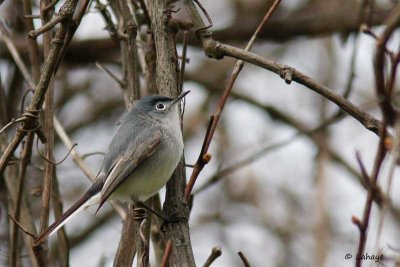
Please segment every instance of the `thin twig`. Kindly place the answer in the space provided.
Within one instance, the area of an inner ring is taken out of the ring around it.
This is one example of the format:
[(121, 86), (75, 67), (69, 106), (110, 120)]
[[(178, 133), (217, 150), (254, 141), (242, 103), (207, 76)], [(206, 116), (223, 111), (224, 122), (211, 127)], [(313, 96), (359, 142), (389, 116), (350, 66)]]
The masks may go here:
[(38, 140), (37, 138), (36, 147), (38, 152), (42, 159), (46, 160), (45, 161), (50, 163), (54, 165), (59, 165), (61, 164), (67, 159), (71, 152), (73, 148), (79, 144), (75, 143), (74, 143), (65, 156), (59, 161), (54, 161), (48, 158), (40, 152), (40, 150), (38, 146)]
[[(218, 104), (217, 108), (212, 117), (214, 119), (210, 120), (209, 129), (204, 140), (203, 147), (201, 153), (198, 158), (187, 186), (185, 190), (185, 201), (189, 202), (190, 194), (197, 179), (197, 178), (204, 166), (208, 161), (204, 159), (207, 153), (217, 126), (222, 113), (223, 109), (231, 91), (236, 80), (245, 62), (239, 59), (235, 64), (234, 68), (232, 72), (229, 80), (226, 85), (223, 93)], [(253, 45), (259, 33), (268, 21), (278, 6), (281, 0), (275, 0), (260, 23), (249, 41), (246, 46), (244, 51), (249, 51)]]
[(55, 8), (55, 5), (60, 1), (58, 0), (53, 0), (53, 1), (42, 9), (45, 11), (47, 11), (53, 8), (54, 6)]
[(173, 246), (172, 245), (172, 240), (168, 240), (168, 241), (166, 245), (163, 257), (161, 262), (160, 267), (166, 267), (168, 266), (169, 258), (170, 257)]
[(10, 214), (9, 215), (10, 219), (25, 233), (35, 239), (36, 237), (36, 235), (32, 233), (28, 230), (22, 225)]
[(213, 247), (211, 253), (204, 264), (203, 263), (203, 267), (207, 267), (211, 266), (211, 265), (216, 259), (222, 255), (222, 252), (220, 247)]
[[(392, 186), (393, 184), (393, 180), (396, 168), (398, 164), (399, 157), (400, 137), (400, 125), (399, 121), (396, 121), (395, 126), (396, 135), (395, 133), (396, 138), (394, 138), (394, 142), (391, 147), (392, 157), (386, 186), (385, 191), (387, 193), (388, 197), (391, 197)], [(385, 217), (389, 208), (388, 201), (384, 201), (381, 209), (380, 210), (378, 226), (377, 234), (375, 244), (375, 250), (378, 252), (381, 241), (382, 234)]]
[(107, 68), (100, 63), (98, 62), (95, 63), (95, 64), (97, 68), (98, 68), (104, 71), (115, 81), (119, 84), (122, 89), (126, 87), (126, 85), (124, 81), (119, 78)]
[[(386, 137), (386, 130), (382, 130), (379, 144), (375, 159), (374, 168), (371, 175), (370, 182), (371, 185), (369, 186), (367, 198), (364, 209), (363, 216), (362, 220), (357, 224), (359, 229), (360, 235), (357, 253), (356, 262), (356, 267), (361, 267), (362, 263), (361, 255), (363, 255), (367, 239), (367, 232), (369, 224), (370, 216), (374, 199), (376, 195), (376, 189), (379, 175), (382, 164), (387, 152), (385, 145)], [(369, 177), (365, 177), (366, 179)], [(385, 120), (384, 123), (385, 126)]]
[(74, 35), (80, 24), (83, 18), (83, 17), (86, 13), (86, 11), (90, 2), (90, 0), (81, 0), (80, 2), (79, 9), (74, 12), (72, 18), (68, 16), (69, 20), (67, 22), (68, 25), (64, 40), (64, 44), (61, 49), (60, 53), (55, 65), (54, 73), (57, 73), (58, 70), (60, 65), (63, 60), (70, 45)]
[(243, 263), (245, 267), (251, 267), (251, 266), (248, 261), (244, 254), (242, 253), (244, 252), (239, 251), (237, 252)]
[(98, 0), (96, 0), (96, 9), (98, 9), (106, 24), (106, 29), (109, 33), (110, 37), (114, 42), (115, 44), (119, 44), (119, 42), (121, 38), (119, 35), (118, 31), (115, 27), (114, 23), (112, 20), (112, 18), (108, 10), (107, 11), (107, 6), (103, 4)]
[(23, 18), (26, 19), (40, 19), (41, 18), (40, 15), (24, 15)]
[(36, 88), (36, 86), (30, 78), (31, 76), (22, 59), (15, 45), (10, 37), (3, 27), (0, 27), (0, 36), (3, 42), (6, 44), (7, 48), (11, 55), (15, 63), (22, 74), (25, 80), (29, 83), (29, 87), (34, 88)]

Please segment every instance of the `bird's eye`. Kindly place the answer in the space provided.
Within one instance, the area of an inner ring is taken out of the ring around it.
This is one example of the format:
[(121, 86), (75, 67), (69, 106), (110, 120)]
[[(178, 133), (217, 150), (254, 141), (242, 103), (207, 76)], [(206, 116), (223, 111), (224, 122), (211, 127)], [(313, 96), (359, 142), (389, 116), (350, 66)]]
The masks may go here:
[(156, 109), (159, 110), (164, 110), (165, 109), (165, 105), (161, 103), (159, 103), (156, 105)]

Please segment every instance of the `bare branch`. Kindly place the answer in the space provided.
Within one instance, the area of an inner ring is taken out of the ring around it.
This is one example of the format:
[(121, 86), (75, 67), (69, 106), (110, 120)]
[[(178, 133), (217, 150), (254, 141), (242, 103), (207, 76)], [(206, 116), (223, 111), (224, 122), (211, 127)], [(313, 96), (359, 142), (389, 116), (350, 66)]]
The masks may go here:
[(211, 265), (216, 259), (222, 255), (222, 252), (220, 247), (213, 247), (213, 248), (210, 255), (209, 256), (206, 261), (203, 265), (203, 267), (207, 267), (211, 266)]
[[(210, 120), (209, 128), (208, 129), (203, 144), (202, 150), (196, 163), (193, 171), (187, 186), (185, 190), (185, 201), (189, 201), (190, 194), (199, 174), (204, 167), (210, 160), (210, 156), (207, 156), (208, 150), (226, 102), (229, 96), (235, 82), (238, 76), (244, 65), (244, 61), (238, 60), (235, 64), (234, 69), (233, 69), (229, 80), (226, 85), (218, 104), (217, 108)], [(249, 51), (253, 45), (259, 33), (263, 28), (269, 20), (281, 1), (282, 0), (275, 0), (271, 7), (268, 10), (260, 23), (249, 41), (246, 46), (244, 51)], [(197, 30), (199, 34), (200, 38), (204, 38), (201, 36), (209, 36), (208, 27), (202, 26)], [(185, 2), (190, 11), (192, 9), (192, 15), (194, 14), (198, 16), (197, 12), (193, 11), (193, 2)], [(201, 18), (196, 18), (200, 21), (196, 22), (200, 24)]]

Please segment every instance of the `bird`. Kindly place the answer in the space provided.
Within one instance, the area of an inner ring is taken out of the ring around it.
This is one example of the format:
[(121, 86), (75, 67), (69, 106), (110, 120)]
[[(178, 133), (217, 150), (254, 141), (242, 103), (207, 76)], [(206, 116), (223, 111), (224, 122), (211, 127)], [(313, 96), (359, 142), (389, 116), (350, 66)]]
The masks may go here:
[(146, 96), (137, 101), (127, 113), (123, 116), (118, 129), (109, 145), (95, 180), (88, 190), (68, 209), (45, 230), (36, 237), (34, 243), (36, 247), (47, 238), (56, 232), (66, 223), (80, 211), (91, 205), (98, 204), (96, 212), (100, 209), (107, 200), (133, 201), (141, 203), (158, 192), (167, 182), (176, 168), (182, 156), (184, 146), (181, 128), (179, 102), (191, 91), (185, 91), (175, 98), (159, 95), (152, 95)]

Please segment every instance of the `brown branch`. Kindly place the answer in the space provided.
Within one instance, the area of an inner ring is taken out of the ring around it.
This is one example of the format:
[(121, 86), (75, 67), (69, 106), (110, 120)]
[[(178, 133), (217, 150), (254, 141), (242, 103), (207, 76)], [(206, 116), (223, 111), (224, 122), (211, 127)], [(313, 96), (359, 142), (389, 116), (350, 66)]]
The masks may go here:
[(55, 0), (51, 1), (48, 5), (43, 8), (44, 11), (47, 11), (54, 8), (55, 6), (59, 1), (60, 0)]
[(125, 267), (132, 266), (136, 251), (136, 242), (132, 242), (135, 238), (135, 226), (136, 222), (135, 221), (134, 206), (130, 203), (128, 210), (127, 215), (123, 223), (120, 242), (119, 243), (113, 266), (116, 267)]
[(314, 80), (292, 67), (269, 60), (250, 52), (247, 52), (241, 49), (213, 41), (209, 42), (207, 41), (210, 46), (207, 45), (205, 49), (212, 54), (216, 52), (213, 56), (224, 55), (244, 60), (245, 61), (261, 67), (280, 75), (287, 82), (295, 81), (303, 85), (319, 94), (333, 102), (348, 114), (357, 120), (367, 129), (378, 135), (380, 130), (382, 127), (382, 123), (371, 115), (361, 110), (355, 105), (338, 94), (333, 90), (324, 85), (320, 84)]
[[(28, 38), (28, 42), (29, 56), (33, 77), (34, 80), (31, 80), (28, 72), (13, 42), (8, 38), (8, 34), (4, 33), (5, 37), (3, 39), (6, 43), (12, 55), (15, 62), (32, 88), (35, 88), (35, 82), (39, 81), (40, 74), (40, 60), (38, 47), (36, 41), (32, 40)], [(17, 180), (17, 197), (15, 206), (14, 217), (16, 221), (20, 221), (21, 205), (23, 198), (24, 186), (27, 167), (30, 162), (31, 158), (34, 135), (34, 132), (29, 132), (26, 141), (23, 147), (19, 164), (19, 172)], [(15, 224), (11, 226), (10, 259), (10, 266), (17, 266), (17, 261), (18, 253), (17, 255), (18, 239), (18, 229)], [(31, 14), (31, 5), (30, 1), (24, 0), (23, 3), (23, 7), (25, 14)], [(24, 20), (25, 31), (29, 31), (33, 29), (33, 24), (32, 20)], [(32, 245), (26, 242), (27, 247)], [(22, 106), (24, 101), (22, 101)]]
[(147, 34), (145, 52), (145, 61), (146, 59), (145, 74), (144, 72), (145, 78), (146, 90), (148, 94), (157, 94), (158, 90), (156, 82), (156, 52), (154, 40), (153, 33), (149, 31)]
[(243, 263), (245, 267), (249, 267), (251, 266), (243, 252), (239, 251), (237, 252)]
[[(33, 238), (37, 237), (36, 236), (36, 235), (32, 233), (28, 230), (22, 225), (20, 224), (16, 218), (14, 218), (10, 213), (9, 215), (10, 219), (15, 223), (15, 225), (19, 227), (24, 233), (32, 237)], [(11, 263), (10, 264), (11, 266)]]
[(137, 26), (134, 19), (133, 14), (131, 14), (127, 1), (119, 0), (117, 3), (118, 9), (123, 21), (122, 27), (127, 36), (127, 39), (121, 39), (120, 42), (122, 58), (122, 65), (124, 76), (124, 81), (126, 81), (126, 92), (125, 96), (126, 101), (126, 105), (128, 109), (132, 106), (134, 100), (138, 100), (140, 97), (140, 92), (138, 70), (138, 55), (136, 43), (137, 30)]
[(146, 25), (147, 25), (150, 30), (151, 27), (151, 20), (148, 10), (144, 1), (145, 0), (138, 0), (139, 5), (143, 12), (144, 17)]
[(222, 252), (220, 247), (214, 247), (211, 252), (211, 253), (204, 264), (203, 263), (203, 267), (207, 267), (211, 266), (211, 265), (216, 259), (222, 255)]
[[(45, 94), (48, 88), (50, 81), (53, 76), (56, 64), (63, 42), (67, 28), (67, 24), (64, 22), (59, 27), (52, 41), (51, 47), (47, 58), (43, 67), (43, 70), (39, 81), (36, 87), (35, 93), (30, 104), (26, 109), (26, 113), (24, 115), (25, 119), (23, 125), (19, 128), (18, 128), (16, 133), (0, 159), (0, 175), (3, 174), (8, 162), (22, 140), (28, 132), (35, 131), (38, 129), (38, 113), (41, 108), (44, 101)], [(78, 0), (68, 0), (62, 7), (66, 6), (74, 11)]]
[(99, 62), (97, 62), (95, 63), (96, 67), (105, 72), (115, 81), (117, 82), (122, 89), (124, 89), (126, 86), (125, 82), (117, 77), (114, 73), (104, 66)]
[[(334, 103), (351, 116), (358, 120), (364, 127), (378, 135), (382, 126), (381, 122), (373, 117), (369, 114), (362, 111), (356, 106), (344, 98), (339, 95), (334, 91), (327, 87), (318, 83), (314, 80), (304, 74), (289, 66), (266, 59), (251, 52), (214, 41), (209, 32), (204, 32), (199, 35), (205, 52), (210, 58), (220, 59), (225, 56), (233, 57), (266, 69), (277, 74), (289, 84), (293, 81), (297, 82), (320, 94)], [(189, 2), (187, 6), (196, 28), (200, 28), (204, 27), (202, 20), (194, 6)], [(185, 1), (186, 4), (189, 1)]]
[[(113, 3), (116, 7), (114, 11), (119, 19), (119, 29), (123, 29), (124, 34), (126, 34), (126, 38), (119, 38), (122, 58), (123, 80), (123, 90), (124, 88), (125, 108), (130, 109), (134, 101), (140, 99), (140, 90), (138, 70), (138, 53), (136, 44), (137, 28), (132, 12), (131, 12), (127, 1), (120, 0)], [(138, 261), (138, 265), (147, 266), (148, 262), (149, 246), (143, 245), (146, 242), (137, 242), (143, 239), (138, 238), (142, 228), (135, 223), (135, 211), (131, 203), (129, 207), (130, 210), (125, 219), (118, 248), (117, 254), (114, 260), (114, 266), (131, 266), (136, 252)], [(145, 221), (142, 223), (150, 224)], [(109, 21), (108, 23), (113, 23)]]
[(359, 155), (357, 158), (365, 180), (369, 181), (370, 185), (364, 209), (362, 220), (357, 219), (353, 219), (359, 229), (360, 235), (355, 266), (357, 267), (361, 267), (362, 263), (361, 255), (364, 253), (368, 235), (368, 229), (371, 213), (373, 201), (377, 193), (376, 189), (378, 185), (378, 180), (381, 167), (388, 150), (387, 146), (388, 142), (388, 138), (386, 130), (386, 125), (393, 126), (396, 121), (397, 113), (392, 105), (392, 95), (395, 73), (397, 69), (398, 62), (395, 61), (398, 59), (392, 60), (392, 76), (387, 88), (385, 80), (385, 59), (386, 45), (395, 30), (400, 24), (400, 4), (393, 11), (388, 20), (387, 26), (381, 37), (377, 39), (376, 45), (377, 47), (374, 59), (375, 87), (377, 96), (383, 115), (383, 123), (384, 127), (380, 132), (380, 139), (377, 152), (375, 157), (374, 168), (370, 177), (367, 173)]
[[(58, 241), (57, 243), (58, 247), (57, 253), (58, 257), (57, 256), (59, 266), (64, 267), (69, 267), (69, 257), (70, 253), (69, 242), (67, 236), (66, 231), (63, 226), (57, 233)], [(63, 212), (63, 206), (59, 188), (58, 179), (54, 171), (54, 178), (52, 184), (52, 192), (51, 196), (54, 215), (55, 218), (59, 218)]]
[[(153, 249), (155, 257), (156, 262), (156, 266), (160, 266), (162, 261), (163, 256), (166, 246), (166, 242), (165, 238), (164, 233), (161, 228), (162, 228), (163, 223), (163, 219), (156, 215), (157, 214), (152, 214), (151, 223), (151, 240), (153, 245)], [(160, 196), (161, 195), (157, 194), (156, 195), (150, 198), (151, 207), (157, 212), (161, 213), (161, 203)]]
[[(34, 134), (29, 132), (26, 143), (24, 143), (19, 163), (19, 172), (17, 180), (17, 197), (14, 214), (15, 221), (20, 221), (20, 214), (21, 204), (23, 196), (23, 191), (26, 174), (26, 170), (31, 158), (33, 142)], [(10, 252), (10, 266), (17, 266), (17, 261), (18, 253), (17, 255), (18, 247), (18, 228), (16, 222), (11, 228), (10, 233), (11, 231)]]
[(119, 44), (120, 40), (121, 36), (120, 38), (118, 31), (115, 27), (114, 23), (113, 23), (111, 15), (107, 9), (107, 6), (102, 4), (99, 0), (96, 0), (96, 4), (95, 8), (98, 9), (106, 24), (106, 28), (105, 28), (109, 33), (111, 39), (115, 44)]
[(3, 27), (0, 27), (0, 38), (1, 36), (3, 42), (6, 44), (7, 48), (19, 70), (26, 81), (28, 81), (29, 85), (31, 88), (35, 88), (36, 86), (31, 79), (30, 74), (23, 61), (13, 41)]
[(54, 72), (57, 73), (57, 71), (60, 65), (64, 58), (69, 47), (73, 37), (80, 24), (82, 19), (85, 14), (90, 1), (91, 0), (83, 0), (79, 6), (79, 8), (76, 12), (72, 13), (73, 17), (68, 21), (68, 25), (66, 35), (65, 33), (64, 43), (63, 47), (61, 49), (60, 54), (55, 65), (55, 69)]
[[(69, 23), (75, 11), (76, 6), (78, 1), (76, 0), (68, 0), (61, 6), (59, 12), (54, 16), (48, 20), (45, 21), (41, 27), (35, 30), (30, 31), (28, 34), (29, 38), (35, 39), (42, 34), (48, 32), (52, 29), (58, 24), (67, 21), (67, 23)], [(47, 8), (41, 5), (41, 15), (42, 17), (43, 13), (47, 13), (54, 7), (50, 4)]]
[[(44, 131), (47, 141), (45, 145), (45, 157), (53, 161), (54, 137), (54, 128), (53, 124), (54, 108), (54, 79), (50, 78), (45, 95), (45, 105), (46, 107), (44, 111)], [(42, 191), (42, 197), (40, 221), (40, 232), (45, 231), (49, 224), (50, 206), (51, 196), (53, 185), (52, 186), (55, 172), (55, 167), (50, 161), (45, 161), (44, 165)], [(40, 2), (40, 12), (42, 24), (49, 24), (51, 20), (52, 9), (44, 9), (51, 1), (45, 0)], [(43, 50), (44, 58), (48, 57), (51, 50), (52, 32), (45, 29), (43, 37)], [(45, 242), (40, 245), (44, 248), (40, 250), (42, 257), (47, 257), (47, 242)], [(46, 259), (46, 267), (48, 263)]]
[[(144, 210), (143, 217), (139, 216), (140, 218), (136, 217), (136, 223), (135, 227), (136, 233), (135, 232), (136, 238), (136, 244), (137, 262), (137, 266), (140, 267), (148, 267), (149, 265), (149, 247), (150, 233), (151, 217), (146, 210)], [(139, 209), (143, 209), (141, 208), (136, 208)], [(149, 203), (148, 200), (147, 203)]]
[[(185, 190), (185, 201), (189, 202), (190, 194), (197, 179), (197, 178), (201, 171), (208, 162), (210, 158), (206, 156), (221, 115), (226, 102), (229, 96), (235, 82), (238, 76), (244, 65), (244, 61), (238, 60), (235, 64), (234, 68), (232, 71), (230, 78), (227, 83), (220, 99), (217, 108), (212, 117), (210, 121), (209, 128), (203, 143), (203, 147), (200, 155), (199, 156), (187, 186)], [(255, 31), (251, 38), (247, 44), (244, 51), (249, 51), (253, 45), (259, 33), (263, 28), (269, 20), (281, 1), (282, 0), (275, 0), (271, 7), (268, 10), (258, 26)], [(200, 28), (199, 36), (209, 36), (209, 34), (206, 27), (203, 24)], [(190, 7), (193, 7), (193, 2), (185, 2), (191, 12), (194, 17), (198, 16), (198, 13)], [(201, 17), (197, 19), (201, 22)]]
[[(151, 28), (153, 35), (156, 54), (155, 75), (156, 84), (161, 95), (172, 96), (178, 96), (179, 92), (178, 62), (175, 44), (174, 33), (168, 26), (170, 13), (166, 1), (160, 0), (148, 1), (148, 8), (151, 19)], [(171, 257), (169, 257), (169, 262), (171, 266), (175, 265), (180, 266), (195, 266), (195, 263), (190, 239), (189, 226), (186, 220), (181, 221), (168, 224), (165, 235), (167, 239), (173, 240), (173, 248)], [(163, 208), (164, 214), (168, 217), (188, 218), (189, 210), (188, 206), (183, 200), (183, 194), (186, 182), (184, 163), (184, 156), (181, 160), (166, 186), (166, 197)]]
[[(9, 210), (15, 210), (16, 208), (17, 197), (18, 187), (16, 176), (16, 169), (12, 165), (7, 171), (4, 176), (6, 186), (7, 190), (7, 194), (9, 198)], [(20, 219), (19, 223), (25, 227), (20, 228), (20, 229), (24, 228), (26, 231), (34, 235), (36, 235), (37, 232), (35, 228), (34, 221), (32, 216), (31, 211), (28, 207), (25, 195), (23, 195), (20, 207)], [(30, 265), (36, 267), (40, 267), (40, 263), (43, 262), (41, 258), (37, 257), (35, 252), (33, 249), (33, 244), (34, 240), (31, 235), (22, 235), (30, 259)], [(6, 143), (2, 140), (2, 146)]]
[[(396, 119), (396, 112), (393, 107), (391, 103), (392, 97), (392, 88), (387, 88), (385, 81), (385, 57), (386, 45), (393, 33), (398, 27), (400, 24), (400, 4), (393, 11), (388, 19), (387, 26), (381, 37), (377, 39), (376, 44), (376, 50), (374, 58), (374, 62), (375, 82), (376, 92), (382, 112), (387, 121), (388, 125), (393, 126)], [(396, 69), (399, 62), (391, 62), (395, 67), (394, 71), (391, 75), (395, 75)]]
[(164, 254), (161, 262), (160, 267), (167, 267), (168, 265), (169, 258), (173, 247), (172, 240), (168, 240), (166, 246)]
[[(361, 267), (362, 263), (361, 255), (363, 255), (367, 239), (367, 234), (369, 223), (372, 207), (373, 202), (376, 197), (377, 193), (378, 180), (380, 171), (382, 164), (387, 152), (387, 148), (385, 146), (387, 136), (386, 134), (386, 130), (382, 130), (380, 137), (380, 140), (375, 158), (374, 167), (371, 175), (363, 178), (370, 181), (370, 185), (368, 189), (368, 193), (366, 201), (364, 208), (363, 217), (361, 221), (357, 218), (357, 225), (359, 229), (360, 235), (358, 247), (357, 252), (356, 263), (355, 267)], [(360, 167), (363, 172), (363, 176), (367, 175), (364, 166), (359, 158)], [(385, 120), (384, 123), (385, 126)]]

